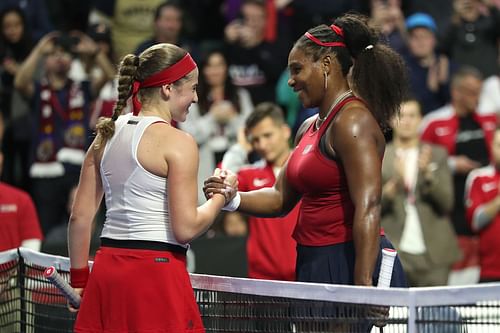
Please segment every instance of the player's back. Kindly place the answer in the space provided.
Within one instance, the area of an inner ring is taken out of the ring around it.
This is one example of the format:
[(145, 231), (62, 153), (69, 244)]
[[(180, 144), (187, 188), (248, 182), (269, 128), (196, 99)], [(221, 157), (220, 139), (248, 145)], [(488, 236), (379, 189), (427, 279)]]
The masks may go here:
[(138, 158), (139, 144), (148, 127), (156, 122), (166, 122), (158, 117), (136, 117), (128, 114), (120, 117), (116, 122), (115, 134), (107, 144), (104, 150), (100, 166), (101, 177), (106, 201), (107, 212), (102, 237), (127, 240), (148, 240), (172, 243), (176, 244), (170, 225), (167, 195), (168, 189), (168, 183), (167, 178), (156, 175), (146, 169), (140, 162)]

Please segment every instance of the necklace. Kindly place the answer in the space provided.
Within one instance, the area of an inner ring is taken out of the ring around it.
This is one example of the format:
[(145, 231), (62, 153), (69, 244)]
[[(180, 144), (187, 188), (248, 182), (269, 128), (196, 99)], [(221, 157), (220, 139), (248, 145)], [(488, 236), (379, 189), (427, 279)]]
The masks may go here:
[(337, 97), (327, 113), (322, 119), (318, 113), (318, 116), (316, 120), (315, 125), (316, 130), (318, 130), (326, 119), (327, 119), (331, 112), (335, 109), (336, 105), (337, 105), (347, 97), (352, 95), (352, 90), (350, 89), (348, 90)]

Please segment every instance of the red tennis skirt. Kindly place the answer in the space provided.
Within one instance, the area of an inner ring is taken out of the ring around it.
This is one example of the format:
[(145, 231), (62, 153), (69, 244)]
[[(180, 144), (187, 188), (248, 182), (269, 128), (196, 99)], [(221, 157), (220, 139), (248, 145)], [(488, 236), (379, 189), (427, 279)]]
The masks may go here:
[(193, 332), (199, 333), (205, 332), (186, 268), (186, 260), (183, 254), (164, 251), (102, 247), (96, 253), (94, 265), (84, 292), (80, 309), (75, 323), (74, 332), (81, 333), (140, 333)]

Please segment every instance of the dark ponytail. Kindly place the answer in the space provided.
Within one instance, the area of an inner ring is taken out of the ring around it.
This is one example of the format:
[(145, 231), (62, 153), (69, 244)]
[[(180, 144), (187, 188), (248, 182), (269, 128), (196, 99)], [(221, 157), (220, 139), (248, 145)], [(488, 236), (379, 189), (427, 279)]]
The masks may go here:
[(354, 65), (352, 69), (352, 89), (362, 98), (366, 101), (375, 117), (383, 129), (387, 129), (391, 118), (399, 112), (400, 106), (406, 96), (408, 83), (406, 66), (400, 55), (384, 44), (379, 42), (378, 33), (368, 25), (366, 17), (354, 14), (347, 14), (335, 20), (335, 24), (341, 27), (344, 32), (344, 41), (354, 61)]
[(347, 78), (349, 72), (352, 66), (352, 77), (350, 81), (351, 87), (359, 97), (367, 103), (372, 113), (379, 123), (382, 129), (389, 128), (390, 119), (399, 112), (399, 108), (407, 92), (407, 71), (403, 59), (394, 51), (387, 46), (379, 42), (378, 32), (368, 25), (368, 17), (359, 14), (349, 13), (336, 19), (334, 24), (342, 29), (343, 35), (342, 37), (329, 26), (323, 24), (309, 30), (308, 32), (322, 42), (343, 42), (345, 46), (324, 47), (317, 44), (305, 36), (300, 37), (295, 45), (303, 50), (305, 54), (312, 57), (313, 61), (317, 61), (326, 54), (334, 53), (341, 67), (343, 75)]

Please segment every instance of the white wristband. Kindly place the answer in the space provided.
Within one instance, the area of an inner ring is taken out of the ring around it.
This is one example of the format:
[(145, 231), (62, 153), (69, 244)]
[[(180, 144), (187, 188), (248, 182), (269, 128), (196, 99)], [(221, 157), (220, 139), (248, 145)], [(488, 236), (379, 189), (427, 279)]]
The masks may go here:
[(240, 205), (241, 201), (241, 197), (238, 191), (236, 195), (236, 196), (221, 209), (223, 210), (232, 212), (237, 210)]

